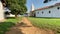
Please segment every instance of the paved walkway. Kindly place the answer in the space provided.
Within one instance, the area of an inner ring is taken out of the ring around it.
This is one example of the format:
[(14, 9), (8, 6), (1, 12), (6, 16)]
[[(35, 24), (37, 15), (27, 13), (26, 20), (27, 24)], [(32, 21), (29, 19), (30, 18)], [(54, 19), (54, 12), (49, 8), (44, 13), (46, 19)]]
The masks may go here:
[(24, 17), (21, 22), (22, 23), (17, 24), (16, 26), (11, 28), (10, 31), (6, 32), (6, 34), (54, 34), (50, 29), (49, 31), (43, 30), (33, 26), (29, 20), (25, 17)]

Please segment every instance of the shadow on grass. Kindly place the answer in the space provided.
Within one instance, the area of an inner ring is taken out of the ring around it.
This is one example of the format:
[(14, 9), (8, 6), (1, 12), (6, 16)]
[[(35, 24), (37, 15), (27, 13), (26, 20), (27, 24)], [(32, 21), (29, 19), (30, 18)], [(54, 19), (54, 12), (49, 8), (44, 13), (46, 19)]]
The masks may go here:
[(0, 34), (5, 34), (5, 32), (9, 30), (9, 28), (15, 25), (14, 23), (10, 22), (0, 22)]
[[(11, 22), (0, 22), (0, 34), (5, 34), (6, 32), (10, 31), (10, 28), (16, 25), (15, 24)], [(23, 33), (19, 31), (19, 33), (24, 34)], [(15, 31), (17, 31), (17, 29), (15, 29)], [(13, 29), (14, 30), (14, 29)], [(13, 31), (14, 32), (14, 31)]]
[(7, 19), (15, 19), (15, 17), (7, 17)]

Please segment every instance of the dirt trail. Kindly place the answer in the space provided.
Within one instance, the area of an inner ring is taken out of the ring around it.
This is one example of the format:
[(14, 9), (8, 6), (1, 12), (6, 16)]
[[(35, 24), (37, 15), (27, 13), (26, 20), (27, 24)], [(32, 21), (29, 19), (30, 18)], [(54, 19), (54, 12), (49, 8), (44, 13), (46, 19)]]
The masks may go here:
[(6, 32), (6, 34), (54, 34), (50, 29), (49, 31), (43, 30), (33, 26), (29, 20), (25, 17), (24, 17), (21, 22), (22, 23), (17, 24), (16, 26), (11, 28), (10, 31)]

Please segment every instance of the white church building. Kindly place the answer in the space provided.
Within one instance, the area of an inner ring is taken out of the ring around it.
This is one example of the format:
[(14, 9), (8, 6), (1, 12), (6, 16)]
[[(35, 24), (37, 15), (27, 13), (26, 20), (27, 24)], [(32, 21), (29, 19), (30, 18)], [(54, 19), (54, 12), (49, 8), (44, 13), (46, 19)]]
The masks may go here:
[(31, 15), (31, 16), (38, 17), (59, 17), (60, 19), (60, 3), (57, 3), (51, 6), (48, 6), (41, 8), (34, 10), (34, 7), (32, 5), (32, 10), (30, 11)]

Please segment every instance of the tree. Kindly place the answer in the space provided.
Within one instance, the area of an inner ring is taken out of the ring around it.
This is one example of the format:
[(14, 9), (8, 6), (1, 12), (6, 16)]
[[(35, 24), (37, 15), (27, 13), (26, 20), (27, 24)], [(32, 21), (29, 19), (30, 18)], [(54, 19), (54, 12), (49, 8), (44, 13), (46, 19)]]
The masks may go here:
[(17, 19), (17, 15), (19, 14), (22, 14), (26, 12), (27, 10), (27, 9), (25, 5), (26, 4), (26, 0), (6, 0), (6, 4), (9, 9), (10, 9), (12, 14), (14, 14)]

